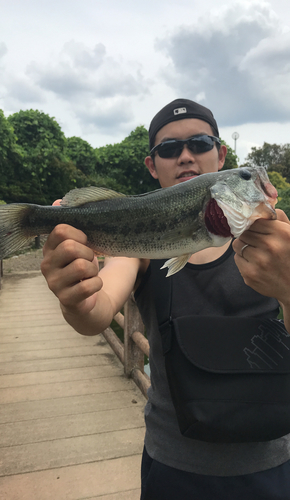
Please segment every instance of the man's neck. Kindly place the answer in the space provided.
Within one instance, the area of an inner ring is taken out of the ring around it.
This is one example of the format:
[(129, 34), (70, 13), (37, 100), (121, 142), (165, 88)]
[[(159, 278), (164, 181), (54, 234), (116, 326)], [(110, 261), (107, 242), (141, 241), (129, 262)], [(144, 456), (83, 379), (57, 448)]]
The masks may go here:
[(224, 254), (229, 247), (231, 243), (231, 240), (221, 247), (211, 247), (203, 250), (196, 253), (191, 256), (188, 262), (194, 264), (204, 264), (215, 261), (216, 260)]

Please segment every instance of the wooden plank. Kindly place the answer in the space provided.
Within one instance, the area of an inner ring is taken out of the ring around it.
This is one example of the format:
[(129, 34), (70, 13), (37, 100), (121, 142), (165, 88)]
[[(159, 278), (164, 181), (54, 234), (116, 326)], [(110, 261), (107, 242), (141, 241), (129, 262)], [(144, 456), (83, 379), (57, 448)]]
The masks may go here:
[[(24, 342), (35, 342), (47, 339), (47, 327), (44, 325), (36, 327), (24, 326), (21, 328), (14, 328), (13, 326), (10, 328), (1, 329), (0, 338), (0, 345), (8, 343), (12, 344), (16, 344)], [(50, 332), (49, 337), (50, 341), (58, 340), (73, 339), (81, 337), (81, 336), (66, 324), (62, 325), (57, 325), (57, 328)], [(91, 343), (97, 340), (99, 336), (93, 337), (86, 337), (86, 339), (91, 339)]]
[(2, 404), (13, 403), (23, 401), (40, 401), (48, 399), (55, 399), (72, 396), (76, 396), (88, 394), (108, 393), (113, 393), (122, 390), (130, 390), (133, 384), (132, 380), (127, 379), (124, 375), (121, 378), (120, 373), (116, 376), (112, 374), (104, 378), (84, 380), (69, 382), (42, 384), (37, 384), (29, 386), (0, 389), (0, 409)]
[[(75, 348), (79, 350), (85, 346), (86, 349), (91, 349), (92, 352), (89, 354), (93, 354), (93, 351), (100, 352), (109, 352), (107, 344), (102, 347), (99, 343), (96, 343), (96, 339), (92, 337), (91, 342), (87, 341), (91, 339), (88, 339), (80, 336), (67, 339), (61, 340), (54, 339), (53, 346), (54, 349), (64, 350), (68, 351), (68, 349)], [(52, 344), (51, 339), (46, 337), (42, 340), (40, 340), (33, 342), (24, 341), (17, 343), (10, 343), (0, 344), (0, 355), (6, 353), (21, 353), (27, 351), (29, 352), (34, 351), (43, 351), (48, 350), (52, 348)]]
[(72, 366), (76, 367), (91, 366), (99, 366), (108, 364), (108, 360), (113, 361), (115, 357), (114, 354), (105, 353), (100, 355), (94, 355), (57, 358), (24, 361), (0, 363), (0, 375), (4, 374), (23, 373), (39, 371), (45, 371), (71, 368)]
[(4, 447), (1, 448), (0, 476), (51, 469), (67, 466), (106, 460), (140, 454), (143, 448), (144, 432), (144, 427), (140, 428), (118, 431), (70, 438), (16, 446)]
[(41, 360), (54, 359), (66, 357), (73, 357), (84, 356), (97, 355), (101, 356), (108, 353), (107, 351), (99, 354), (99, 350), (97, 346), (88, 346), (84, 345), (84, 346), (69, 347), (65, 349), (57, 349), (53, 348), (42, 350), (23, 351), (19, 353), (15, 352), (1, 353), (1, 363), (8, 363), (20, 361)]
[[(102, 496), (107, 500), (106, 495), (115, 495), (116, 500), (139, 500), (140, 496), (140, 472), (141, 454), (121, 458), (67, 467), (64, 467), (25, 474), (15, 475), (0, 478), (0, 489), (3, 499), (8, 500), (85, 500), (95, 498), (103, 500)], [(132, 490), (139, 493), (132, 497)], [(114, 500), (114, 496), (110, 500)]]
[(2, 375), (0, 379), (0, 388), (2, 389), (7, 388), (28, 386), (38, 384), (45, 384), (76, 381), (108, 377), (113, 376), (120, 376), (120, 368), (108, 362), (108, 364), (99, 366), (94, 366), (59, 370), (55, 370), (40, 372), (35, 372), (6, 375)]
[[(48, 333), (48, 329), (46, 324), (34, 326), (28, 324), (24, 324), (16, 327), (15, 324), (11, 323), (4, 328), (1, 323), (0, 343), (6, 343), (8, 337), (12, 343), (16, 339), (24, 339), (30, 335), (34, 337), (37, 336), (40, 340), (43, 336), (47, 337)], [(79, 335), (67, 324), (60, 324), (57, 321), (53, 326), (52, 324), (50, 330), (51, 339), (60, 338), (68, 338), (68, 336), (74, 336)]]
[(136, 406), (130, 407), (106, 410), (88, 413), (82, 413), (74, 415), (66, 415), (50, 418), (45, 418), (33, 420), (33, 426), (31, 421), (22, 421), (4, 424), (0, 425), (0, 456), (1, 454), (1, 447), (6, 447), (25, 444), (41, 442), (80, 436), (85, 436), (102, 433), (144, 427), (144, 421), (143, 408)]
[(103, 496), (104, 495), (100, 496), (96, 497), (96, 496), (88, 498), (88, 497), (77, 500), (140, 500), (140, 489), (134, 489), (136, 490), (132, 490), (123, 492), (119, 492), (116, 494), (111, 494)]
[(0, 423), (5, 423), (29, 420), (33, 420), (64, 415), (74, 415), (82, 413), (129, 407), (133, 407), (139, 405), (143, 410), (145, 400), (140, 391), (136, 388), (128, 390), (123, 390), (108, 394), (104, 393), (75, 396), (45, 400), (41, 401), (41, 405), (38, 401), (27, 401), (16, 403), (1, 405), (0, 410)]

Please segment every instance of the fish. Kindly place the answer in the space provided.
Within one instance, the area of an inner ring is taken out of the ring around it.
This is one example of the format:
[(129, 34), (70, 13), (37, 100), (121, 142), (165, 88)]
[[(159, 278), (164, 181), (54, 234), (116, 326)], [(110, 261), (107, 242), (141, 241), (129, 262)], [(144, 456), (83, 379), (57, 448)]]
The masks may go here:
[(94, 186), (74, 189), (65, 195), (60, 206), (45, 206), (21, 203), (0, 205), (0, 259), (4, 259), (21, 248), (30, 239), (38, 235), (47, 235), (59, 224), (68, 224), (83, 231), (87, 235), (88, 245), (99, 255), (134, 257), (150, 259), (167, 259), (163, 267), (167, 269), (167, 277), (183, 269), (192, 254), (209, 247), (217, 247), (223, 245), (232, 238), (238, 238), (257, 218), (276, 219), (275, 204), (278, 196), (275, 188), (270, 182), (265, 169), (261, 167), (242, 167), (234, 169), (203, 174), (194, 178), (170, 187), (157, 189), (147, 193), (136, 195), (125, 195), (103, 187)]

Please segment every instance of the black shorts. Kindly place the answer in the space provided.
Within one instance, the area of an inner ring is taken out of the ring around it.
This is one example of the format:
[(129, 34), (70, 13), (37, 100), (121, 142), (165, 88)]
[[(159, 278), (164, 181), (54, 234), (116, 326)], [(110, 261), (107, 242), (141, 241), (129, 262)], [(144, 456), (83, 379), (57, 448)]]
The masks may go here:
[(144, 448), (142, 460), (141, 476), (142, 482), (141, 500), (255, 500), (290, 500), (290, 460), (279, 466), (268, 470), (246, 475), (225, 477), (200, 475), (179, 470), (165, 465), (157, 461), (152, 459)]

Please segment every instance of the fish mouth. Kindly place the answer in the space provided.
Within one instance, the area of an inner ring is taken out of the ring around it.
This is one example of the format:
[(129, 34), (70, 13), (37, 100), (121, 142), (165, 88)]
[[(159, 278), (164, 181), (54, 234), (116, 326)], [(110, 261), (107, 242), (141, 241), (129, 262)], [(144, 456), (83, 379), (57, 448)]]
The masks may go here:
[(260, 182), (258, 186), (259, 187), (261, 188), (263, 192), (266, 197), (268, 202), (271, 206), (274, 210), (274, 208), (278, 200), (278, 193), (275, 187), (269, 182)]

